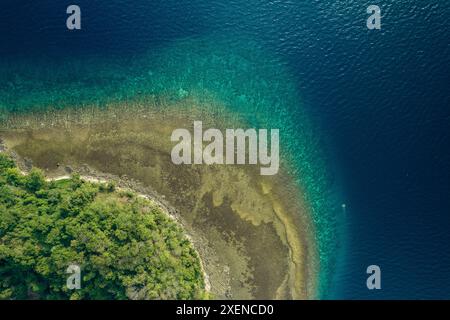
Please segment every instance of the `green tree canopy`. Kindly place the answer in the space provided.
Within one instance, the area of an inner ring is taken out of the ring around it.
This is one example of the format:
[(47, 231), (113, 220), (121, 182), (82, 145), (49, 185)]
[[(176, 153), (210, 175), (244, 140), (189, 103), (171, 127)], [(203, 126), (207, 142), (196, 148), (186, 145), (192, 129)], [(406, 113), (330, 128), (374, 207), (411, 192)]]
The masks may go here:
[[(26, 176), (22, 175), (8, 156), (0, 152), (0, 299), (196, 299), (205, 297), (203, 276), (197, 254), (179, 227), (154, 203), (130, 193), (117, 190), (113, 184), (105, 185), (86, 182), (75, 176), (71, 179), (47, 183), (41, 171), (34, 169)], [(69, 276), (66, 272), (69, 265), (79, 265), (81, 272), (81, 290), (71, 290), (65, 285)]]

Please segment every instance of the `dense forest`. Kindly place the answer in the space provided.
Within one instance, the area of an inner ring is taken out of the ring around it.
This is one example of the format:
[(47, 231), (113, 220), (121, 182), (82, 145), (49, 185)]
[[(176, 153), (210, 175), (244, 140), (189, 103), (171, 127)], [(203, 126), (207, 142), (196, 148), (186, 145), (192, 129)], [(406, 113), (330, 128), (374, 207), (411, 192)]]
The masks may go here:
[[(13, 160), (4, 153), (0, 153), (0, 299), (194, 299), (205, 298), (204, 281), (198, 256), (178, 225), (173, 221), (152, 201), (137, 196), (129, 191), (117, 190), (113, 184), (89, 183), (75, 174), (70, 179), (47, 182), (39, 169), (32, 169), (28, 175), (23, 175), (16, 166)], [(71, 274), (66, 271), (70, 265), (80, 266), (81, 289), (70, 289), (66, 283)]]

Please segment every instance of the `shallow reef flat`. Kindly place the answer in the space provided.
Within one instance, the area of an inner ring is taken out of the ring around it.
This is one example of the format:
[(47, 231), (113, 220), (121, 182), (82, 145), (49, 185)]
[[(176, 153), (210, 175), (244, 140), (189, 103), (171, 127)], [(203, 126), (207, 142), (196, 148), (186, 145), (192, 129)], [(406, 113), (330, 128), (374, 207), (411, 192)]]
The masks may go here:
[(202, 119), (205, 126), (220, 128), (233, 127), (246, 127), (230, 114), (219, 117), (204, 111), (199, 102), (186, 97), (174, 103), (168, 101), (163, 107), (160, 100), (154, 108), (147, 107), (154, 101), (136, 101), (125, 104), (111, 104), (102, 109), (87, 106), (83, 108), (12, 115), (0, 126), (0, 137), (7, 149), (18, 157), (24, 170), (32, 166), (42, 168), (48, 177), (86, 171), (104, 173), (143, 186), (176, 210), (183, 226), (191, 237), (199, 253), (211, 286), (211, 294), (216, 298), (249, 299), (299, 299), (316, 297), (319, 263), (312, 222), (302, 192), (286, 172), (286, 163), (281, 162), (281, 172), (274, 176), (260, 176), (258, 166), (244, 165), (174, 165), (171, 160), (170, 153), (174, 143), (170, 141), (171, 132), (177, 128), (192, 128), (192, 121)]
[[(236, 40), (232, 35), (215, 34), (184, 38), (131, 55), (67, 56), (56, 59), (46, 57), (18, 58), (14, 63), (0, 62), (0, 124), (2, 135), (16, 152), (31, 160), (23, 162), (46, 168), (49, 175), (56, 170), (61, 174), (65, 166), (81, 167), (85, 164), (101, 172), (121, 176), (126, 175), (151, 187), (164, 196), (183, 213), (187, 224), (203, 230), (207, 226), (217, 251), (235, 257), (225, 269), (217, 268), (217, 283), (222, 283), (221, 289), (216, 289), (219, 297), (324, 297), (328, 288), (337, 249), (336, 214), (326, 156), (323, 152), (321, 132), (311, 120), (304, 100), (296, 84), (296, 77), (282, 60), (255, 39)], [(193, 121), (203, 121), (203, 128), (234, 128), (280, 129), (281, 169), (276, 177), (260, 177), (259, 166), (173, 166), (170, 161), (170, 133), (176, 128), (192, 128)], [(241, 217), (223, 230), (218, 227), (232, 222), (218, 220), (224, 216)], [(258, 229), (259, 238), (238, 237), (231, 232), (241, 228), (237, 233), (250, 235)], [(235, 247), (221, 240), (229, 235), (237, 241)], [(286, 233), (286, 225), (294, 225), (298, 230)], [(267, 250), (261, 250), (266, 240), (274, 245)], [(248, 259), (244, 251), (255, 251), (252, 259)], [(289, 235), (297, 245), (288, 245), (286, 240)], [(285, 275), (295, 269), (296, 278)], [(294, 220), (278, 220), (279, 215)], [(248, 283), (265, 283), (267, 287)], [(268, 257), (266, 252), (273, 252), (274, 257)], [(285, 264), (290, 259), (296, 263)]]

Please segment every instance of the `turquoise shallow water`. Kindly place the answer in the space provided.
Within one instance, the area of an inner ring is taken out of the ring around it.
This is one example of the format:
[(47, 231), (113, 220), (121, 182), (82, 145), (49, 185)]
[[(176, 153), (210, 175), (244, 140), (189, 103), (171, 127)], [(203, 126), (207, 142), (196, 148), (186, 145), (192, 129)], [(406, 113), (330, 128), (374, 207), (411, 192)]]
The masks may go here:
[(2, 120), (6, 119), (9, 112), (37, 112), (49, 109), (74, 108), (95, 104), (100, 108), (112, 101), (121, 101), (125, 103), (137, 97), (151, 95), (162, 96), (174, 101), (193, 96), (219, 118), (224, 115), (222, 108), (214, 110), (217, 101), (224, 105), (227, 114), (256, 128), (280, 128), (282, 158), (289, 174), (304, 193), (303, 198), (310, 207), (310, 218), (314, 221), (315, 230), (310, 232), (314, 237), (319, 250), (320, 270), (315, 270), (319, 279), (319, 296), (326, 296), (329, 285), (330, 270), (334, 265), (337, 246), (336, 213), (331, 204), (332, 194), (326, 170), (326, 160), (322, 148), (321, 136), (306, 114), (301, 95), (296, 88), (294, 78), (284, 63), (269, 52), (257, 41), (238, 35), (195, 36), (177, 40), (134, 55), (119, 55), (103, 56), (93, 55), (60, 57), (52, 59), (44, 58), (21, 58), (12, 63), (0, 63), (0, 82), (4, 84), (0, 90), (0, 107)]

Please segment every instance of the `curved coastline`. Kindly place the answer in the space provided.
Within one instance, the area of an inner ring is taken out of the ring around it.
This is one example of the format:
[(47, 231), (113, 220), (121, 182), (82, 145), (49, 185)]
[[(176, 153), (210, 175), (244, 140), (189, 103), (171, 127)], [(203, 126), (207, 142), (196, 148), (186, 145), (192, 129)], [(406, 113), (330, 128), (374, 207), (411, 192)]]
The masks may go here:
[[(169, 184), (156, 186), (157, 193), (162, 194), (165, 200), (182, 213), (187, 210), (194, 210), (196, 214), (183, 216), (188, 234), (194, 234), (206, 226), (198, 221), (204, 218), (198, 213), (204, 210), (217, 215), (206, 224), (212, 223), (212, 230), (208, 235), (220, 244), (211, 249), (211, 239), (207, 240), (208, 245), (198, 251), (201, 257), (210, 256), (216, 257), (204, 259), (206, 264), (205, 269), (208, 274), (215, 269), (228, 271), (228, 283), (220, 283), (218, 274), (211, 279), (212, 292), (218, 297), (227, 298), (250, 298), (254, 297), (277, 298), (312, 299), (316, 298), (318, 261), (316, 257), (312, 224), (307, 221), (306, 207), (298, 197), (298, 191), (285, 173), (280, 173), (279, 177), (263, 179), (250, 168), (211, 168), (203, 172), (191, 168), (190, 171), (181, 170), (181, 176), (186, 175), (188, 181), (193, 175), (201, 178), (202, 183), (198, 194), (193, 195), (197, 202), (187, 205), (175, 197), (171, 197), (170, 193), (177, 190), (167, 190)], [(81, 111), (70, 110), (49, 115), (22, 115), (11, 121), (8, 129), (3, 128), (0, 133), (7, 146), (39, 167), (43, 167), (51, 175), (55, 175), (66, 163), (86, 169), (85, 163), (99, 171), (119, 176), (126, 174), (117, 168), (105, 168), (106, 161), (97, 161), (93, 158), (78, 157), (75, 150), (82, 145), (89, 149), (95, 144), (92, 137), (99, 137), (113, 131), (116, 139), (125, 137), (120, 133), (127, 132), (128, 142), (138, 140), (139, 147), (157, 153), (158, 148), (163, 158), (166, 154), (168, 145), (157, 140), (155, 136), (161, 137), (163, 132), (169, 137), (170, 128), (179, 126), (189, 121), (176, 107), (175, 115), (167, 111), (161, 114), (150, 111), (131, 112), (117, 109), (106, 111), (94, 110), (86, 115)], [(252, 268), (264, 262), (261, 256), (266, 249), (256, 245), (253, 239), (245, 239), (244, 233), (256, 229), (262, 235), (278, 235), (273, 240), (281, 245), (277, 251), (283, 251), (287, 256), (273, 259), (283, 259), (258, 272), (271, 272), (275, 275), (260, 274)], [(137, 171), (135, 166), (130, 177), (144, 183), (146, 187), (154, 187), (147, 182), (156, 176), (147, 171)], [(225, 243), (232, 244), (234, 252), (228, 252), (222, 257), (217, 258), (217, 250), (227, 250)], [(143, 140), (139, 135), (146, 129), (152, 128), (154, 136)], [(205, 240), (201, 235), (192, 237), (197, 246)], [(260, 205), (251, 209), (247, 196), (254, 202), (263, 201)], [(248, 260), (249, 253), (247, 248), (254, 248), (257, 252)], [(218, 177), (223, 181), (229, 181), (218, 188), (216, 183)], [(98, 140), (109, 144), (112, 140), (104, 136)], [(241, 194), (242, 187), (249, 190), (244, 198)], [(125, 150), (118, 148), (116, 156), (123, 155)], [(234, 181), (237, 174), (242, 181), (241, 185)], [(244, 234), (233, 236), (233, 228)], [(161, 167), (161, 158), (153, 158)], [(135, 155), (143, 161), (145, 154)], [(105, 149), (90, 151), (98, 156), (98, 152)], [(232, 256), (232, 263), (223, 263)], [(235, 277), (241, 277), (239, 281), (232, 283)], [(220, 223), (228, 227), (221, 230)], [(63, 144), (67, 147), (53, 149)], [(247, 274), (240, 274), (241, 270), (246, 270)], [(150, 146), (143, 141), (152, 141)], [(267, 288), (263, 281), (269, 281)], [(170, 179), (170, 175), (161, 179)], [(256, 186), (249, 189), (250, 184)], [(118, 145), (108, 145), (113, 148)]]
[[(210, 293), (211, 287), (208, 276), (204, 268), (204, 264), (198, 251), (193, 241), (191, 236), (186, 232), (181, 220), (176, 214), (176, 210), (174, 208), (170, 208), (155, 196), (147, 193), (141, 193), (133, 188), (127, 187), (121, 179), (117, 177), (113, 177), (107, 178), (105, 174), (101, 174), (95, 173), (91, 170), (91, 175), (84, 175), (80, 176), (80, 179), (87, 182), (98, 184), (106, 184), (111, 182), (118, 183), (117, 190), (122, 191), (130, 191), (134, 193), (137, 197), (140, 197), (152, 202), (154, 204), (158, 206), (165, 215), (180, 226), (184, 233), (184, 235), (190, 242), (197, 254), (199, 258), (200, 266), (203, 274), (204, 284), (204, 289), (206, 293)], [(48, 181), (57, 181), (70, 179), (71, 175), (61, 175), (45, 179)], [(25, 175), (27, 173), (22, 171)]]

